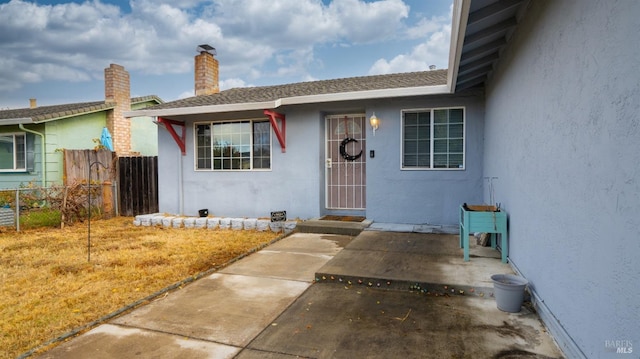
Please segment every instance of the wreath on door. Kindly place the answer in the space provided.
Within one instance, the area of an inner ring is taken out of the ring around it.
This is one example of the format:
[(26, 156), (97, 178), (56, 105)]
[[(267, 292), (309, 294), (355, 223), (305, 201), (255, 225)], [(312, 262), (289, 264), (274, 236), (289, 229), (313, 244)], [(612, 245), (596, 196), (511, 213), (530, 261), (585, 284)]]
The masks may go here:
[(343, 158), (348, 161), (354, 161), (361, 157), (362, 153), (362, 148), (358, 154), (354, 155), (349, 154), (346, 149), (346, 145), (351, 142), (353, 142), (357, 143), (359, 141), (355, 139), (350, 137), (346, 137), (341, 143), (340, 148), (340, 153)]

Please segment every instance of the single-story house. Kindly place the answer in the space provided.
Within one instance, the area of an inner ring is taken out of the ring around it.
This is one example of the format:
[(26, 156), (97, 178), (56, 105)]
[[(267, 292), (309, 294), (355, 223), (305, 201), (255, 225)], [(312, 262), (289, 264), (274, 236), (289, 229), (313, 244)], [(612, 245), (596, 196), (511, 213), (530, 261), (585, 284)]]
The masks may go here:
[(18, 109), (0, 110), (0, 188), (15, 188), (28, 183), (34, 183), (43, 187), (63, 183), (63, 155), (60, 149), (92, 149), (101, 144), (93, 141), (101, 138), (105, 127), (112, 139), (113, 149), (118, 156), (139, 155), (157, 156), (156, 127), (149, 118), (139, 117), (128, 119), (123, 116), (123, 112), (144, 108), (163, 103), (156, 95), (130, 98), (129, 73), (121, 65), (111, 64), (105, 71), (105, 100), (100, 101), (44, 106), (38, 106), (36, 99), (30, 99), (30, 107)]
[[(158, 131), (160, 212), (192, 215), (205, 208), (211, 213), (229, 216), (268, 217), (271, 211), (285, 210), (290, 218), (308, 219), (326, 214), (345, 214), (362, 215), (375, 220), (412, 223), (455, 223), (460, 202), (482, 202), (482, 137), (468, 134), (482, 133), (482, 99), (474, 89), (455, 95), (447, 92), (447, 69), (421, 72), (361, 77), (262, 87), (237, 88), (211, 94), (205, 94), (127, 113), (155, 117), (164, 130)], [(195, 57), (207, 64), (218, 62), (211, 53), (204, 51)], [(374, 113), (379, 124), (375, 134), (369, 122)], [(215, 77), (217, 85), (217, 71), (207, 71)], [(429, 180), (430, 186), (417, 185)]]
[[(160, 211), (194, 216), (202, 207), (217, 215), (267, 217), (270, 211), (286, 210), (289, 216), (304, 219), (330, 214), (359, 214), (377, 222), (458, 224), (461, 203), (498, 203), (509, 216), (509, 265), (529, 280), (534, 306), (568, 358), (601, 358), (640, 351), (640, 219), (640, 78), (638, 70), (640, 21), (640, 1), (600, 1), (454, 0), (449, 69), (319, 81), (273, 86), (196, 92), (197, 96), (126, 114), (155, 117), (163, 129), (159, 131)], [(205, 50), (196, 57), (196, 64), (213, 62), (213, 55)], [(217, 61), (212, 75), (217, 83)]]

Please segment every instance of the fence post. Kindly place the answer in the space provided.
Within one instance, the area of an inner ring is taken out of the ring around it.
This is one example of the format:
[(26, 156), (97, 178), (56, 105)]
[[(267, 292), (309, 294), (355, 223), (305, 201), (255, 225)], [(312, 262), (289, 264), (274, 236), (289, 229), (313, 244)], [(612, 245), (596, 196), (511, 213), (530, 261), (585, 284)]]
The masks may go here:
[(20, 188), (16, 189), (16, 229), (18, 233), (20, 230), (20, 208), (19, 193), (19, 189)]
[(117, 217), (119, 217), (119, 204), (118, 200), (119, 198), (118, 185), (118, 181), (116, 180), (117, 181), (113, 181), (112, 188), (114, 201), (115, 215)]
[(106, 218), (111, 218), (113, 215), (113, 203), (112, 184), (109, 180), (102, 183), (102, 195), (104, 211)]

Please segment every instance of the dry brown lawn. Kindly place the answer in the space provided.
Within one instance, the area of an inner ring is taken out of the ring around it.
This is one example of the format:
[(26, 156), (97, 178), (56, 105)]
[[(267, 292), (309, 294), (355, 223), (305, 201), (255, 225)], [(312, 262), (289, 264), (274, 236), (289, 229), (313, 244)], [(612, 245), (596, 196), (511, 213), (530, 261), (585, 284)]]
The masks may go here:
[(215, 270), (237, 257), (273, 241), (279, 234), (268, 232), (195, 229), (170, 229), (133, 226), (133, 218), (122, 217), (108, 220), (91, 221), (91, 261), (87, 262), (87, 223), (61, 229), (30, 230), (18, 233), (6, 230), (0, 233), (0, 333), (0, 358), (14, 358), (66, 333), (84, 326), (133, 303), (143, 305), (150, 296), (173, 284), (194, 279), (204, 271)]

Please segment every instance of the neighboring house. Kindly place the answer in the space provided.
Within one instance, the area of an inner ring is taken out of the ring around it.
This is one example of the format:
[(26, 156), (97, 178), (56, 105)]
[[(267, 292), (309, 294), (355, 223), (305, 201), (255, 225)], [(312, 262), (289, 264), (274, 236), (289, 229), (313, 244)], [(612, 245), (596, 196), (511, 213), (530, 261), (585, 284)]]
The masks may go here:
[[(275, 86), (233, 89), (211, 94), (195, 89), (199, 96), (159, 105), (150, 109), (128, 112), (127, 116), (153, 116), (164, 129), (158, 132), (160, 212), (195, 215), (202, 207), (217, 215), (269, 217), (269, 211), (286, 210), (289, 217), (305, 219), (331, 214), (360, 214), (376, 222), (455, 224), (459, 221), (458, 207), (463, 203), (499, 202), (509, 216), (509, 264), (529, 280), (535, 306), (568, 358), (599, 358), (640, 351), (640, 249), (638, 213), (640, 209), (640, 78), (637, 68), (640, 51), (636, 38), (640, 32), (639, 1), (533, 1), (455, 0), (454, 7), (449, 71), (443, 70), (320, 81)], [(217, 84), (217, 61), (205, 50), (196, 57), (196, 86), (212, 81), (199, 80), (201, 63), (214, 63), (211, 73)], [(369, 119), (375, 115), (380, 124), (374, 134)]]
[(122, 114), (126, 111), (141, 109), (162, 103), (157, 96), (130, 97), (129, 74), (122, 66), (113, 64), (105, 70), (105, 100), (92, 102), (45, 106), (38, 107), (34, 98), (29, 108), (0, 111), (0, 188), (15, 188), (31, 182), (41, 185), (61, 184), (63, 180), (63, 158), (62, 149), (94, 149), (98, 144), (93, 139), (100, 139), (104, 126), (108, 129), (112, 137), (115, 153), (120, 156), (133, 155), (157, 155), (156, 127), (149, 118), (124, 118)]

